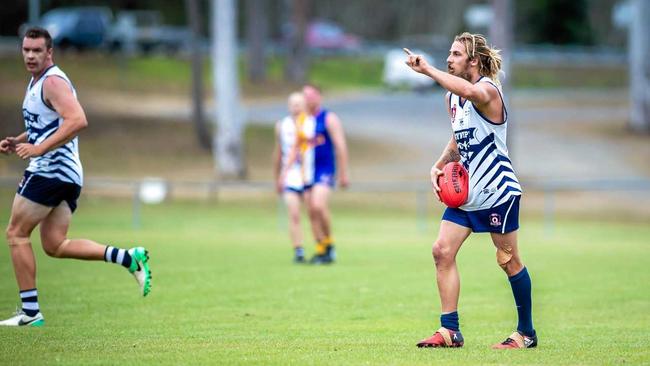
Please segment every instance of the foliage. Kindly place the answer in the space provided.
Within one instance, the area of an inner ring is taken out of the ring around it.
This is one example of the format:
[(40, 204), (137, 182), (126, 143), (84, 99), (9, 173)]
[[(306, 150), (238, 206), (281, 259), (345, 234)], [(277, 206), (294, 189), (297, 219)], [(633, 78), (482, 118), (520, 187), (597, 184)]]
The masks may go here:
[(521, 43), (577, 44), (584, 45), (594, 44), (596, 40), (588, 16), (587, 0), (575, 0), (571, 1), (557, 0), (537, 0), (533, 1), (517, 1), (516, 10), (518, 14), (516, 18)]

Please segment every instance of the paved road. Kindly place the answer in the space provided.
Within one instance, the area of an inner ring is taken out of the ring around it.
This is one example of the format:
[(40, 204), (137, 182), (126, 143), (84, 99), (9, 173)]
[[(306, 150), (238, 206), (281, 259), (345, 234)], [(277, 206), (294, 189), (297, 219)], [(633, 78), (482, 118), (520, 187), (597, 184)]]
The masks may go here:
[[(509, 142), (519, 174), (529, 179), (594, 179), (613, 176), (647, 177), (647, 172), (638, 171), (627, 157), (633, 147), (625, 146), (618, 140), (609, 139), (606, 134), (590, 133), (616, 121), (623, 121), (628, 117), (627, 96), (623, 90), (609, 93), (582, 91), (549, 91), (545, 92), (519, 91), (513, 95), (510, 111)], [(348, 134), (400, 144), (420, 152), (413, 156), (419, 160), (406, 162), (401, 168), (406, 177), (415, 173), (407, 170), (430, 166), (451, 136), (442, 90), (427, 94), (398, 93), (394, 94), (363, 94), (325, 99), (325, 105), (340, 116)], [(285, 114), (284, 102), (269, 102), (250, 105), (248, 109), (249, 120), (255, 123), (269, 123)]]
[[(512, 93), (510, 104), (509, 145), (518, 174), (525, 179), (596, 179), (612, 177), (650, 178), (650, 150), (647, 139), (637, 139), (631, 142), (629, 138), (621, 138), (629, 113), (627, 92), (623, 90), (601, 91), (569, 90), (532, 91), (518, 90)], [(393, 152), (401, 151), (408, 156), (381, 155), (370, 161), (364, 159), (363, 173), (374, 179), (389, 171), (392, 181), (426, 177), (426, 172), (452, 135), (444, 102), (444, 92), (439, 89), (427, 94), (362, 92), (332, 96), (325, 95), (325, 106), (341, 116), (347, 134), (364, 139), (369, 139), (394, 146)], [(123, 105), (123, 113), (154, 117), (162, 120), (187, 121), (191, 117), (189, 100), (160, 96), (144, 98), (121, 94), (112, 96), (90, 97), (86, 101), (97, 111), (116, 113), (114, 105)], [(280, 97), (273, 101), (253, 102), (245, 106), (246, 119), (252, 123), (270, 125), (287, 113), (284, 98)], [(128, 107), (135, 99), (139, 102), (132, 108)]]

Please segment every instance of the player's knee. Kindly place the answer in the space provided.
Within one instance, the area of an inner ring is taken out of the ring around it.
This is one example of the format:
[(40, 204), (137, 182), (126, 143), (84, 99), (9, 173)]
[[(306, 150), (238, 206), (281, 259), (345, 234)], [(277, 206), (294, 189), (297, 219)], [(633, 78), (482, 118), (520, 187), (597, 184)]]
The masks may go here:
[(69, 244), (70, 240), (66, 239), (61, 240), (59, 239), (46, 239), (42, 238), (43, 249), (48, 256), (52, 257), (59, 258), (63, 257), (63, 253), (65, 252), (65, 247)]
[(42, 244), (44, 252), (49, 256), (52, 257), (56, 257), (56, 252), (57, 247), (47, 243), (43, 242)]
[(496, 257), (498, 265), (510, 276), (511, 276), (519, 272), (523, 266), (519, 257), (513, 254), (511, 250), (506, 249), (502, 248), (498, 248), (496, 253)]
[(291, 223), (295, 224), (299, 224), (300, 222), (300, 212), (298, 211), (294, 212), (290, 212), (289, 215), (289, 219)]
[(313, 204), (312, 205), (310, 209), (310, 215), (318, 217), (324, 214), (326, 209), (326, 205), (322, 203), (318, 202)]
[(16, 228), (11, 226), (8, 226), (5, 232), (7, 243), (10, 246), (14, 247), (12, 246), (31, 245), (29, 235), (26, 235)]
[(453, 261), (453, 254), (449, 246), (445, 242), (444, 240), (438, 239), (434, 244), (432, 248), (432, 254), (436, 265), (444, 264)]

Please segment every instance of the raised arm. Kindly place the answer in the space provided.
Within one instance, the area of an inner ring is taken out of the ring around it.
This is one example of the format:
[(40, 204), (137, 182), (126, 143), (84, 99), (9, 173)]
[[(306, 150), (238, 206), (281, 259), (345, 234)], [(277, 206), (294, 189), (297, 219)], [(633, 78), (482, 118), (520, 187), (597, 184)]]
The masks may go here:
[(428, 76), (437, 82), (437, 83), (450, 92), (470, 101), (477, 106), (482, 106), (486, 105), (496, 98), (499, 98), (497, 90), (488, 83), (472, 83), (462, 78), (450, 74), (438, 69), (433, 66), (428, 64), (424, 58), (420, 55), (413, 54), (410, 50), (403, 48), (407, 55), (406, 64), (415, 71)]
[(40, 156), (56, 148), (65, 144), (74, 138), (83, 129), (87, 126), (87, 122), (85, 114), (81, 106), (75, 97), (69, 84), (61, 78), (52, 75), (43, 81), (43, 95), (45, 102), (52, 106), (54, 110), (61, 115), (62, 123), (56, 132), (55, 132), (38, 145), (34, 145), (27, 143), (19, 143), (16, 147), (16, 152), (21, 158), (26, 159), (35, 156)]
[(339, 185), (345, 189), (349, 184), (348, 167), (348, 152), (346, 140), (343, 128), (339, 117), (335, 114), (331, 112), (327, 114), (326, 127), (334, 145), (337, 158), (337, 163), (339, 171), (338, 175), (339, 179)]

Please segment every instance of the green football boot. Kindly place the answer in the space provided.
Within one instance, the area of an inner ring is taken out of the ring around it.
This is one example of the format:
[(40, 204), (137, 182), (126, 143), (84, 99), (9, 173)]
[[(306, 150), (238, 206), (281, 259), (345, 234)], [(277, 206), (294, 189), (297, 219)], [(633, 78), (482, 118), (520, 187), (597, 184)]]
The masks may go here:
[(131, 265), (128, 271), (134, 276), (140, 287), (142, 296), (146, 296), (150, 293), (151, 289), (152, 274), (148, 264), (149, 258), (148, 251), (142, 247), (135, 247), (128, 250), (128, 253), (131, 255), (132, 259)]

